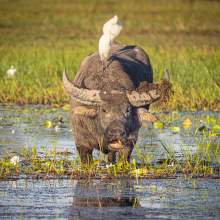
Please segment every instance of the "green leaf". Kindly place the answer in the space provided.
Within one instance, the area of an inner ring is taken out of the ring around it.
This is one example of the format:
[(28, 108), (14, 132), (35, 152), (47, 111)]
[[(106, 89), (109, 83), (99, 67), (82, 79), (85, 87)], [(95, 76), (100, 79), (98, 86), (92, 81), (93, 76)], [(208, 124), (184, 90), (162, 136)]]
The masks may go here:
[(190, 119), (186, 119), (183, 123), (183, 126), (185, 127), (189, 127), (193, 124), (192, 123)]
[(159, 121), (157, 122), (156, 122), (153, 124), (154, 128), (164, 128), (164, 123), (160, 121)]
[(63, 110), (69, 110), (69, 104), (68, 106), (67, 104), (63, 106)]
[(178, 111), (172, 111), (172, 114), (178, 114)]
[(53, 123), (51, 121), (47, 120), (48, 121), (44, 121), (45, 128), (46, 127), (48, 127), (49, 128), (53, 126)]
[(178, 133), (180, 130), (180, 128), (178, 127), (173, 127), (172, 129), (173, 133)]
[(214, 125), (212, 128), (213, 131), (220, 131), (220, 126), (218, 125)]
[(206, 121), (211, 122), (215, 122), (216, 120), (212, 118), (208, 118), (207, 120), (206, 118)]

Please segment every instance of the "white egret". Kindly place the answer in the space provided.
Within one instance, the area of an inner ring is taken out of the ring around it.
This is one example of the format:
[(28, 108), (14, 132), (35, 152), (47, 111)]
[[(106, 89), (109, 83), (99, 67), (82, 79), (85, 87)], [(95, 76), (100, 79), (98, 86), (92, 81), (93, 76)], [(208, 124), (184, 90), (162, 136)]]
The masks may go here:
[(117, 15), (115, 15), (114, 18), (111, 19), (104, 24), (103, 29), (103, 34), (105, 35), (109, 34), (107, 35), (111, 36), (111, 41), (113, 41), (115, 37), (117, 37), (120, 33), (122, 29), (122, 25), (120, 21), (119, 20)]
[(111, 47), (111, 37), (108, 35), (102, 35), (102, 36), (99, 41), (99, 51), (100, 59), (102, 62), (102, 70), (103, 68), (103, 63), (105, 60), (106, 64), (106, 70), (107, 68), (107, 60)]
[(17, 70), (13, 67), (15, 66), (11, 66), (11, 67), (7, 72), (8, 76), (12, 76), (16, 74), (17, 74)]

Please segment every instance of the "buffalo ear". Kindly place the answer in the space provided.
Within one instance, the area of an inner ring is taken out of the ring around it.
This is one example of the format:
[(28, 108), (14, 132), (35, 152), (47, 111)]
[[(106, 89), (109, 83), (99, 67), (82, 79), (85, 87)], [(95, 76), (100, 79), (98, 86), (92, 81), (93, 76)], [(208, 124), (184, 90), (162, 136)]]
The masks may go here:
[(72, 109), (72, 113), (85, 116), (89, 117), (93, 117), (92, 118), (96, 116), (97, 115), (97, 111), (94, 109), (90, 109), (83, 106), (78, 106)]
[(149, 111), (144, 108), (140, 108), (139, 107), (138, 112), (139, 119), (141, 123), (146, 122), (154, 122), (158, 121), (157, 117), (149, 112)]

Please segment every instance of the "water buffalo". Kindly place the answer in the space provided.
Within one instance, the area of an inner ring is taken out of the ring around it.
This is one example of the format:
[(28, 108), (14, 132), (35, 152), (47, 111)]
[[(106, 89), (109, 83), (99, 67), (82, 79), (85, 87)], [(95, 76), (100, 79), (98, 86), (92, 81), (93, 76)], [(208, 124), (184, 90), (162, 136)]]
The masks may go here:
[(108, 60), (108, 66), (103, 73), (99, 53), (95, 52), (85, 58), (82, 63), (80, 69), (72, 82), (67, 78), (65, 70), (63, 72), (63, 84), (70, 97), (70, 118), (74, 131), (75, 144), (80, 156), (82, 163), (86, 164), (92, 160), (92, 156), (93, 148), (100, 150), (105, 154), (108, 154), (108, 161), (115, 164), (115, 155), (117, 151), (120, 159), (123, 155), (129, 161), (134, 145), (137, 141), (139, 129), (143, 121), (153, 122), (158, 119), (148, 111), (149, 105), (153, 102), (157, 101), (160, 97), (154, 89), (147, 92), (138, 92), (138, 88), (142, 82), (153, 83), (153, 72), (148, 55), (140, 47), (134, 46), (123, 46), (117, 43), (113, 42), (112, 47), (112, 54)]

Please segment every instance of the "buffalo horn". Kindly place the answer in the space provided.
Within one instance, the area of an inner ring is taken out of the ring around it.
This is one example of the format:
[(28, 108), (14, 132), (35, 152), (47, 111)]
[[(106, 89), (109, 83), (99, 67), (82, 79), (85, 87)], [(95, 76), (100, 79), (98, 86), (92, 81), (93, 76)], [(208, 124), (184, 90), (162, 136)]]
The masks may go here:
[[(70, 96), (74, 99), (82, 104), (94, 106), (98, 106), (102, 104), (103, 102), (101, 98), (100, 97), (100, 90), (92, 90), (80, 88), (76, 87), (67, 77), (65, 69), (63, 71), (63, 80), (62, 80), (64, 87)], [(139, 93), (135, 91), (131, 91), (131, 92), (126, 91), (127, 98), (128, 98), (131, 104), (132, 105), (138, 107), (150, 104), (160, 99), (160, 95), (156, 94), (156, 90), (150, 90), (149, 92), (145, 93), (146, 92)], [(166, 70), (165, 79), (169, 80), (169, 74), (168, 70)], [(115, 90), (111, 91), (112, 94), (116, 93), (120, 92), (116, 90), (114, 91)]]
[(70, 96), (74, 99), (82, 104), (94, 106), (98, 106), (103, 102), (100, 97), (99, 92), (100, 94), (100, 90), (90, 90), (76, 87), (68, 78), (66, 74), (65, 68), (63, 71), (63, 80), (62, 80), (64, 87)]
[(154, 102), (158, 100), (159, 100), (160, 96), (161, 95), (156, 94), (156, 91), (154, 90), (150, 90), (149, 92), (145, 93), (146, 92), (139, 93), (135, 91), (132, 91), (130, 95), (127, 91), (127, 96), (129, 100), (132, 105), (138, 107), (153, 103)]
[[(129, 100), (132, 105), (138, 107), (150, 104), (160, 99), (160, 95), (155, 92), (157, 91), (153, 90), (148, 91), (150, 92), (144, 93), (146, 92), (139, 93), (135, 91), (132, 91), (129, 95), (129, 92), (127, 92), (127, 96)], [(165, 78), (166, 80), (170, 81), (170, 79), (168, 69), (166, 69)]]
[(169, 74), (168, 69), (166, 69), (165, 78), (166, 80), (170, 81), (170, 77)]

